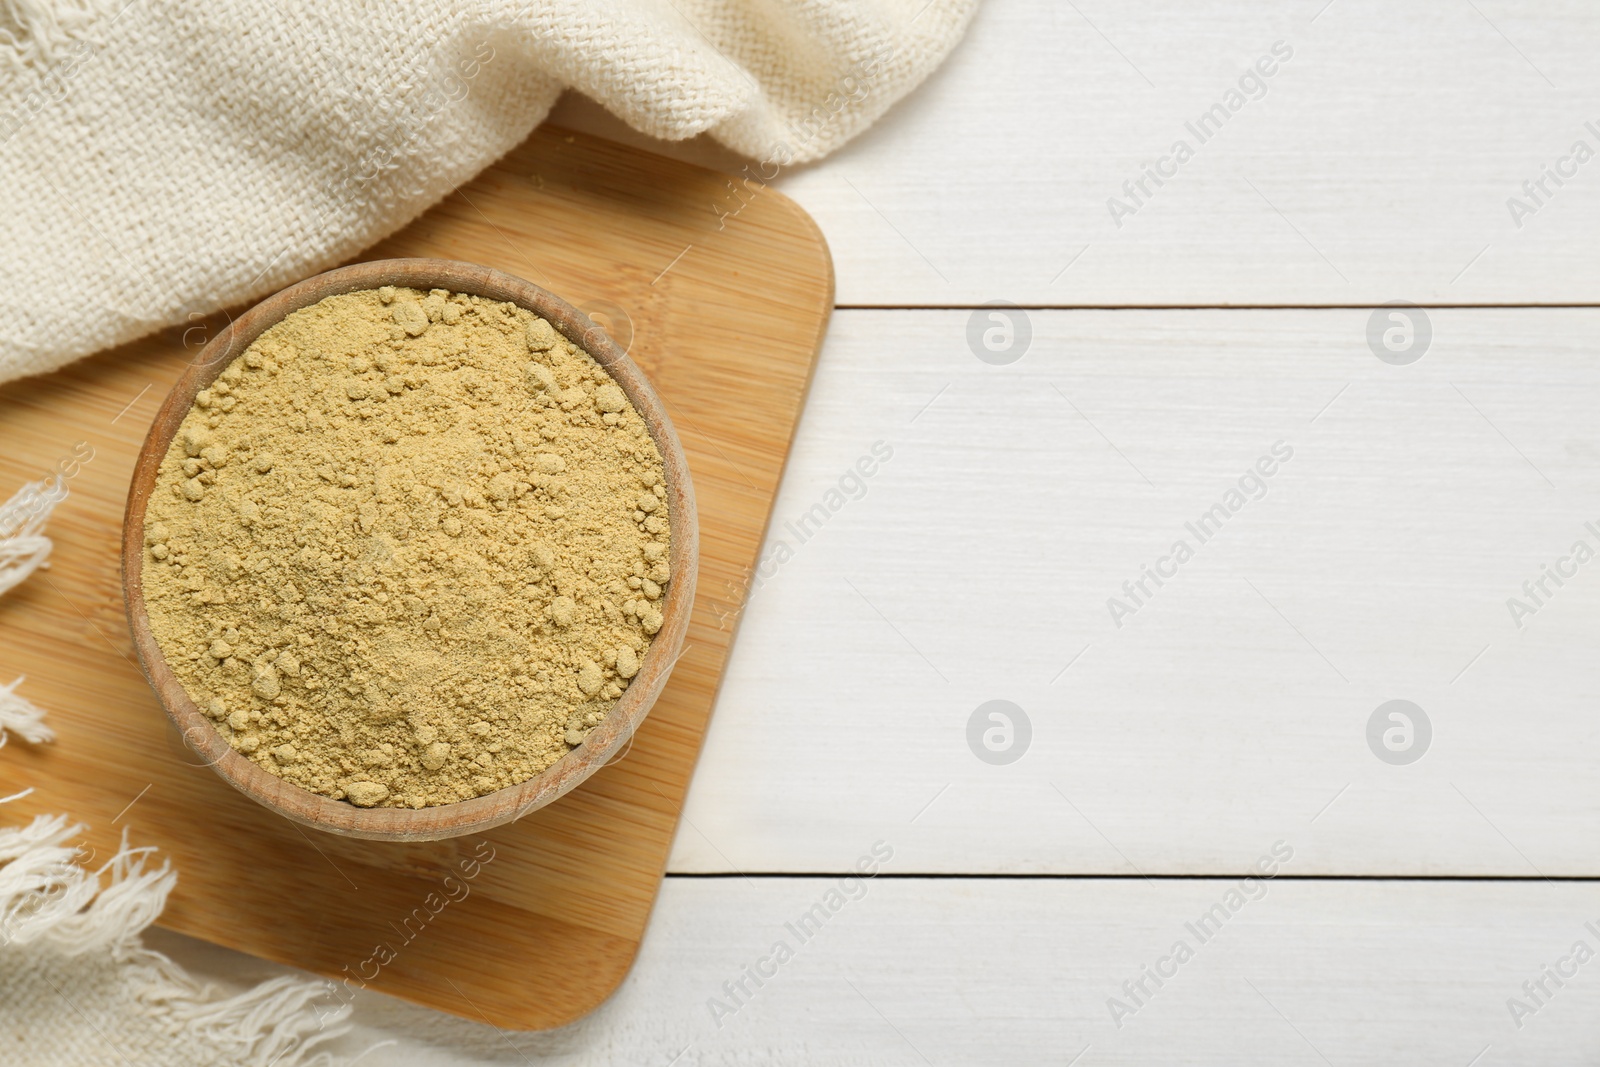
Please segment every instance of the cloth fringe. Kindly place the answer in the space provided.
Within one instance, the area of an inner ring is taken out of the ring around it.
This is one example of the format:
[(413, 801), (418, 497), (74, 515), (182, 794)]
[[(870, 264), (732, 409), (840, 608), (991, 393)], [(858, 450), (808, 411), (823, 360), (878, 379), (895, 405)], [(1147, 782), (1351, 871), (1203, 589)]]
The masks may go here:
[[(29, 576), (47, 560), (53, 546), (42, 530), (52, 511), (67, 495), (65, 480), (59, 474), (52, 479), (26, 484), (0, 507), (0, 596), (4, 594)], [(54, 734), (44, 723), (44, 711), (16, 692), (24, 678), (18, 677), (8, 685), (0, 686), (0, 748), (4, 747), (10, 734), (14, 733), (33, 744), (53, 741)]]
[(10, 734), (14, 733), (29, 742), (37, 744), (54, 740), (54, 734), (44, 722), (45, 711), (14, 691), (26, 678), (20, 676), (7, 686), (0, 686), (0, 748), (4, 747)]
[[(152, 865), (153, 849), (130, 847), (125, 833), (116, 855), (94, 872), (80, 866), (81, 850), (69, 844), (85, 828), (61, 815), (39, 815), (23, 827), (0, 827), (0, 948), (48, 950), (70, 957), (92, 952), (108, 953), (118, 964), (121, 978), (154, 1015), (164, 1017), (184, 1041), (215, 1050), (227, 1058), (218, 1062), (249, 1067), (334, 1067), (340, 1061), (321, 1047), (348, 1032), (349, 1005), (331, 1006), (328, 982), (283, 975), (237, 995), (219, 996), (215, 988), (196, 981), (165, 955), (144, 947), (139, 936), (159, 916), (177, 879), (169, 864)], [(27, 793), (0, 799), (2, 805)]]
[(0, 508), (0, 596), (4, 594), (29, 576), (47, 560), (53, 544), (43, 533), (43, 528), (52, 511), (67, 495), (65, 480), (59, 474), (51, 479), (26, 484)]
[(58, 53), (87, 30), (112, 5), (102, 0), (0, 0), (0, 57), (13, 64), (42, 66), (51, 63)]

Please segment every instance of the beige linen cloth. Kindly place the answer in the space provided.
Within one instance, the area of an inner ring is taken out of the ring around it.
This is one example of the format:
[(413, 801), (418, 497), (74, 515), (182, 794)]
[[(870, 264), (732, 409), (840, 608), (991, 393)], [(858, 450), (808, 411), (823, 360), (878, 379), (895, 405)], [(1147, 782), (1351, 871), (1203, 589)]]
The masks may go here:
[[(584, 92), (641, 132), (670, 140), (705, 134), (755, 161), (764, 180), (830, 152), (867, 127), (933, 69), (960, 38), (978, 0), (272, 0), (0, 0), (0, 317), (0, 382), (52, 370), (77, 357), (260, 296), (348, 258), (402, 226), (526, 137), (565, 88)], [(117, 858), (90, 863), (73, 848), (77, 828), (64, 816), (16, 826), (0, 805), (0, 1062), (11, 1067), (244, 1065), (290, 1067), (341, 1062), (325, 1047), (348, 1023), (317, 980), (289, 976), (229, 995), (204, 986), (140, 941), (179, 875), (132, 842)], [(49, 555), (44, 519), (66, 488), (38, 482), (0, 509), (0, 587), (20, 582)], [(0, 687), (0, 738), (50, 744), (45, 715), (15, 681)]]
[(761, 177), (827, 154), (867, 127), (934, 68), (959, 38), (978, 0), (389, 0), (207, 0), (0, 0), (0, 260), (9, 266), (0, 294), (0, 381), (50, 370), (83, 355), (267, 293), (348, 258), (405, 224), (527, 136), (566, 87), (589, 95), (641, 132), (672, 141), (704, 134), (761, 163)]

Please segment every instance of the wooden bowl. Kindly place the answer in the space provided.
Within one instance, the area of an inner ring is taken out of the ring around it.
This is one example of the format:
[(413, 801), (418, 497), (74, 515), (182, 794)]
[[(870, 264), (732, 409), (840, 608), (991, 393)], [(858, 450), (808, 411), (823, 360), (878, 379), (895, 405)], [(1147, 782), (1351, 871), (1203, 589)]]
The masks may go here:
[[(241, 315), (203, 349), (166, 398), (141, 449), (129, 492), (122, 541), (122, 571), (127, 613), (134, 644), (152, 688), (189, 746), (229, 783), (264, 806), (300, 823), (336, 834), (378, 840), (432, 840), (487, 830), (552, 802), (583, 781), (624, 747), (663, 689), (686, 636), (698, 570), (697, 519), (690, 476), (680, 442), (661, 401), (640, 369), (585, 315), (547, 291), (521, 279), (480, 265), (436, 259), (414, 258), (359, 263), (312, 277), (275, 294)], [(151, 632), (142, 587), (146, 507), (161, 464), (197, 393), (208, 385), (265, 330), (293, 312), (336, 294), (385, 286), (451, 290), (512, 303), (540, 315), (607, 370), (643, 418), (663, 458), (672, 537), (662, 625), (643, 658), (638, 673), (608, 715), (581, 744), (534, 778), (477, 798), (419, 809), (391, 807), (359, 808), (312, 792), (275, 776), (232, 749), (173, 674)]]

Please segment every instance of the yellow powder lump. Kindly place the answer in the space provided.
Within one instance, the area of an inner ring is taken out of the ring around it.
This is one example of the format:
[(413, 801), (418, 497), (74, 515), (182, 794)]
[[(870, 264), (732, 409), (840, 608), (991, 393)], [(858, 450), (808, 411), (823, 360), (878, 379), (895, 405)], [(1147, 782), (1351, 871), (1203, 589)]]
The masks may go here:
[(641, 418), (603, 368), (539, 317), (513, 305), (468, 295), (387, 288), (325, 298), (266, 331), (195, 400), (162, 464), (146, 515), (144, 590), (152, 631), (174, 673), (235, 749), (280, 778), (354, 805), (424, 807), (472, 798), (529, 779), (581, 742), (621, 697), (660, 625), (670, 539), (661, 457)]

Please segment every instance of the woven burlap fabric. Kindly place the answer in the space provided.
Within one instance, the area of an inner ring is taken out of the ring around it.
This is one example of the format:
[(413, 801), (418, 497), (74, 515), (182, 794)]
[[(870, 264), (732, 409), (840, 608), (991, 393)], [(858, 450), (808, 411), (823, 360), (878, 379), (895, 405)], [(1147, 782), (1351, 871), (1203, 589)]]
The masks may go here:
[(566, 87), (581, 91), (642, 132), (670, 140), (706, 134), (761, 164), (762, 178), (828, 153), (865, 128), (932, 70), (960, 36), (978, 0), (388, 0), (210, 0), (202, 4), (155, 0), (0, 0), (0, 257), (8, 283), (0, 287), (0, 381), (51, 370), (74, 358), (267, 293), (346, 259), (405, 224), (527, 136)]

